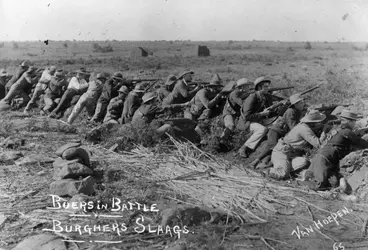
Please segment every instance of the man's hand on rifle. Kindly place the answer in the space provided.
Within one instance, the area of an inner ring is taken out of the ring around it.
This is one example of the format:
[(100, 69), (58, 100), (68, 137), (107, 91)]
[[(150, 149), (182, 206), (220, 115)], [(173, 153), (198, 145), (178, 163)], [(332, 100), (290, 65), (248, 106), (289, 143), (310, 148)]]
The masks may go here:
[(265, 117), (266, 117), (272, 112), (270, 110), (266, 109), (264, 110), (259, 114)]

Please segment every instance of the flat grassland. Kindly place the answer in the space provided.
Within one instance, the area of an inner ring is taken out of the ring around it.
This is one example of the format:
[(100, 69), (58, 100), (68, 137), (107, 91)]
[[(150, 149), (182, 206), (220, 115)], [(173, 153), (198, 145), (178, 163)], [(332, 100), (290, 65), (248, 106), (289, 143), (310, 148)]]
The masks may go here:
[[(245, 42), (232, 41), (220, 42), (159, 41), (145, 42), (113, 41), (80, 42), (76, 41), (49, 41), (48, 46), (42, 41), (36, 42), (6, 42), (0, 46), (0, 68), (5, 68), (11, 74), (22, 60), (30, 60), (35, 66), (42, 67), (53, 65), (71, 71), (83, 66), (89, 71), (98, 72), (102, 71), (110, 73), (121, 71), (128, 77), (166, 78), (170, 74), (178, 74), (187, 68), (195, 71), (195, 79), (207, 81), (216, 73), (227, 82), (244, 77), (252, 81), (261, 76), (271, 76), (274, 86), (296, 86), (293, 90), (282, 91), (283, 96), (289, 96), (293, 93), (303, 91), (320, 83), (325, 83), (320, 88), (307, 96), (307, 101), (310, 105), (323, 104), (353, 104), (363, 115), (368, 115), (368, 53), (366, 44), (336, 43), (311, 43), (311, 49), (306, 49), (304, 43), (264, 42), (259, 41)], [(190, 229), (196, 233), (184, 237), (189, 249), (333, 249), (333, 244), (341, 241), (346, 248), (355, 249), (367, 249), (367, 239), (360, 235), (361, 226), (366, 215), (366, 206), (360, 209), (354, 207), (353, 211), (344, 217), (339, 226), (333, 223), (324, 226), (321, 231), (308, 234), (299, 239), (290, 233), (297, 227), (302, 228), (300, 221), (306, 226), (312, 225), (315, 217), (322, 221), (330, 214), (298, 202), (298, 206), (277, 215), (267, 217), (268, 222), (256, 224), (249, 223), (241, 224), (226, 220), (217, 225), (205, 224)], [(6, 214), (7, 220), (3, 227), (0, 223), (0, 248), (9, 249), (24, 238), (35, 233), (42, 233), (42, 228), (50, 228), (50, 218), (68, 221), (67, 216), (60, 213), (56, 215), (44, 210), (44, 204), (50, 205), (50, 200), (45, 198), (48, 194), (48, 186), (53, 175), (52, 166), (39, 164), (28, 167), (21, 167), (13, 165), (5, 166), (0, 165), (0, 188), (3, 201), (0, 207), (0, 213)], [(25, 155), (40, 153), (52, 157), (56, 149), (70, 139), (77, 139), (79, 135), (63, 127), (51, 128), (53, 124), (44, 123), (36, 130), (37, 120), (20, 131), (13, 128), (10, 122), (19, 118), (20, 113), (14, 112), (1, 115), (0, 135), (2, 140), (8, 136), (21, 137), (26, 140), (26, 147), (20, 148)], [(170, 206), (165, 196), (173, 193), (160, 187), (154, 188), (145, 182), (134, 169), (124, 165), (124, 170), (113, 181), (104, 173), (97, 192), (97, 198), (102, 199), (116, 195), (127, 199), (145, 202), (163, 202), (163, 208)], [(135, 237), (127, 244), (105, 245), (103, 249), (162, 249), (175, 238), (170, 237)], [(305, 199), (326, 211), (333, 213), (346, 207), (353, 208), (350, 203), (330, 198), (317, 198), (306, 195)], [(211, 52), (211, 57), (196, 57), (189, 49), (194, 44), (207, 45)], [(154, 54), (143, 58), (130, 58), (130, 51), (139, 46), (147, 49)], [(111, 45), (113, 52), (93, 52), (93, 42), (103, 46)], [(102, 166), (102, 173), (120, 166), (116, 161), (114, 166), (110, 165)], [(81, 249), (100, 249), (86, 243), (81, 245)], [(173, 196), (181, 198), (180, 191), (176, 190)], [(157, 223), (158, 219), (154, 215), (151, 219)], [(98, 222), (107, 222), (99, 217)], [(187, 203), (194, 202), (188, 198)]]

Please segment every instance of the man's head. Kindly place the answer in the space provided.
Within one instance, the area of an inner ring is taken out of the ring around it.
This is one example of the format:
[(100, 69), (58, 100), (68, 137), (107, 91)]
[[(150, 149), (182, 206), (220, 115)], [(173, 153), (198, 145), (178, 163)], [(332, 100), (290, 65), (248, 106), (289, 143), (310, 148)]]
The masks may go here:
[(143, 85), (139, 84), (137, 84), (134, 89), (133, 92), (134, 92), (139, 96), (143, 96), (143, 95), (145, 91), (143, 87)]
[(304, 110), (305, 106), (304, 98), (299, 94), (295, 94), (291, 96), (290, 95), (289, 101), (290, 99), (290, 106), (294, 106), (297, 110), (301, 111)]
[(54, 75), (54, 74), (56, 71), (56, 67), (55, 66), (51, 66), (50, 68), (49, 66), (49, 71), (50, 75)]
[(84, 67), (81, 67), (80, 69), (76, 71), (77, 75), (75, 76), (79, 79), (86, 79), (88, 77), (88, 73)]
[(105, 82), (107, 78), (107, 77), (105, 73), (99, 73), (96, 75), (96, 79), (102, 82)]
[(344, 125), (347, 126), (352, 129), (354, 128), (357, 120), (359, 119), (358, 114), (355, 110), (351, 110), (345, 109), (346, 110), (342, 110), (341, 115), (340, 113), (339, 117)]
[(255, 90), (261, 92), (261, 93), (265, 93), (268, 92), (269, 87), (271, 83), (271, 80), (268, 79), (264, 77), (261, 77), (257, 78), (254, 82), (254, 86)]
[(118, 90), (119, 94), (119, 97), (120, 99), (124, 99), (128, 94), (129, 93), (129, 89), (125, 86), (123, 86)]
[(193, 78), (194, 72), (190, 70), (184, 72), (181, 74), (182, 75), (177, 78), (179, 79), (183, 79), (187, 82), (191, 82)]
[(23, 61), (20, 65), (21, 68), (26, 69), (30, 66), (29, 65), (27, 61)]
[(64, 78), (63, 70), (58, 70), (54, 73), (54, 77), (58, 80), (60, 80)]
[(122, 73), (118, 72), (115, 72), (112, 77), (112, 78), (114, 81), (115, 82), (122, 82), (120, 81), (124, 80)]
[(318, 111), (319, 110), (310, 110), (300, 121), (300, 122), (308, 124), (311, 128), (318, 126), (325, 120), (326, 116)]
[(0, 69), (0, 78), (1, 78), (5, 79), (8, 75), (8, 74), (5, 69)]
[(29, 67), (27, 71), (26, 71), (29, 75), (33, 76), (36, 75), (37, 71), (37, 68), (33, 66)]

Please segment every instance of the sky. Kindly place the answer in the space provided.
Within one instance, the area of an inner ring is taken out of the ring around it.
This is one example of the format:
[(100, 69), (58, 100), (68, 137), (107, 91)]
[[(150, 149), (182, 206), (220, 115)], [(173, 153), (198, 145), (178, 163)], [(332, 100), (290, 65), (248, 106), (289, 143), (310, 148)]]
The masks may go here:
[(368, 42), (368, 0), (32, 0), (0, 0), (0, 41), (51, 40), (188, 40), (196, 41), (205, 40), (264, 40), (297, 41), (355, 41)]

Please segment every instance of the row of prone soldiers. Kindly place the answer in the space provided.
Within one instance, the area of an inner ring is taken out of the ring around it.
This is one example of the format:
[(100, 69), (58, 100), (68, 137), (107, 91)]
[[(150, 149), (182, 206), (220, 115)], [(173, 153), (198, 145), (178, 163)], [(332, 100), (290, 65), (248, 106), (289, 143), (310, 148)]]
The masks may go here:
[[(270, 93), (271, 80), (261, 76), (251, 83), (245, 77), (224, 87), (223, 80), (216, 74), (208, 85), (192, 84), (194, 71), (186, 71), (178, 77), (170, 75), (163, 86), (153, 92), (147, 92), (139, 82), (133, 89), (121, 73), (117, 72), (108, 78), (106, 74), (98, 73), (93, 81), (88, 80), (89, 72), (84, 68), (80, 68), (74, 77), (67, 81), (64, 72), (53, 67), (44, 70), (41, 76), (37, 78), (37, 68), (22, 63), (18, 70), (4, 86), (6, 94), (0, 101), (0, 107), (11, 105), (11, 100), (20, 95), (23, 99), (22, 105), (26, 106), (24, 112), (28, 114), (42, 93), (45, 105), (42, 112), (51, 117), (61, 118), (66, 110), (77, 100), (67, 120), (70, 125), (82, 110), (86, 107), (90, 121), (106, 124), (125, 124), (142, 121), (148, 124), (161, 114), (183, 112), (183, 117), (198, 122), (195, 130), (200, 136), (204, 135), (201, 125), (208, 121), (221, 101), (225, 101), (221, 117), (225, 128), (220, 139), (225, 142), (234, 132), (236, 128), (249, 132), (249, 137), (238, 151), (239, 156), (247, 158), (254, 152), (262, 140), (267, 136), (267, 146), (249, 166), (256, 168), (260, 165), (266, 167), (265, 175), (278, 180), (289, 178), (291, 173), (309, 167), (313, 181), (306, 183), (315, 188), (333, 187), (345, 182), (339, 172), (339, 160), (353, 150), (368, 147), (368, 143), (354, 132), (356, 122), (359, 118), (357, 112), (350, 110), (341, 110), (337, 117), (341, 123), (336, 129), (324, 123), (326, 116), (315, 109), (305, 113), (305, 101), (301, 94), (294, 94), (287, 100), (280, 100)], [(169, 133), (173, 135), (173, 127), (169, 124), (162, 124), (156, 129), (159, 134)], [(310, 162), (304, 155), (311, 147), (319, 150)], [(270, 117), (278, 117), (271, 125), (267, 123)], [(35, 86), (31, 99), (28, 91), (34, 84)], [(317, 137), (321, 124), (323, 128), (321, 135)]]

